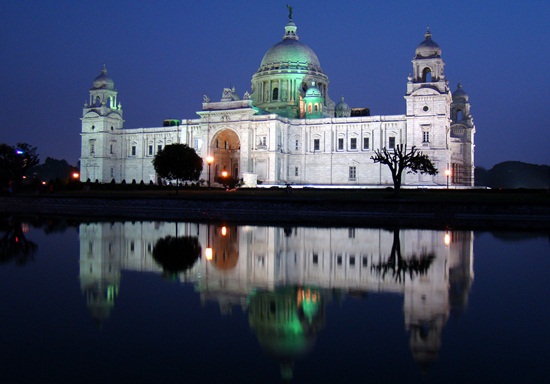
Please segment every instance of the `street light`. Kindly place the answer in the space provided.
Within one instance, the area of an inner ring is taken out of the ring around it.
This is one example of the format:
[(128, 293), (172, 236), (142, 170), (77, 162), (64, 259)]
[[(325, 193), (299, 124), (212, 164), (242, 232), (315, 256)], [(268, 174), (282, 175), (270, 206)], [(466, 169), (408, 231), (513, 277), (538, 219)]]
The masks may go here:
[(451, 174), (451, 170), (450, 169), (446, 169), (445, 172), (447, 184), (447, 189), (449, 189), (449, 178)]
[(207, 181), (208, 188), (210, 188), (210, 184), (211, 182), (210, 178), (211, 164), (213, 163), (214, 159), (211, 155), (207, 156), (206, 160), (208, 167), (208, 183)]

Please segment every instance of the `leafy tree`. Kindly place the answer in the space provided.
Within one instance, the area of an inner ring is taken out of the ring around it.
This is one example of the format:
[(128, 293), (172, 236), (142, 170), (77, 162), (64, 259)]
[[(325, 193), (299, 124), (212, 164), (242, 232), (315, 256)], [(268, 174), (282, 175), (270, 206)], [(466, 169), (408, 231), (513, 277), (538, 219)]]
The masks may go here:
[(370, 157), (374, 162), (384, 164), (388, 166), (391, 172), (392, 178), (394, 185), (394, 189), (396, 196), (398, 195), (401, 187), (402, 179), (402, 174), (406, 169), (408, 173), (417, 173), (434, 175), (438, 173), (438, 171), (428, 156), (424, 154), (414, 146), (408, 152), (406, 146), (402, 144), (395, 146), (392, 153), (385, 147), (381, 150), (375, 150), (375, 155)]
[(176, 185), (178, 185), (180, 180), (198, 181), (203, 168), (203, 162), (201, 157), (197, 155), (194, 149), (184, 144), (172, 144), (166, 146), (160, 151), (157, 154), (153, 160), (153, 165), (158, 176), (170, 180), (176, 180)]
[(73, 172), (78, 172), (78, 168), (75, 167), (69, 164), (66, 160), (62, 159), (61, 160), (49, 157), (47, 157), (44, 163), (36, 166), (29, 171), (36, 175), (42, 180), (48, 180), (57, 179), (66, 180), (70, 178)]
[(0, 145), (0, 181), (3, 187), (7, 186), (10, 181), (14, 183), (16, 188), (18, 187), (27, 170), (33, 167), (39, 163), (39, 158), (36, 152), (37, 148), (25, 143), (18, 143), (15, 147), (2, 143)]

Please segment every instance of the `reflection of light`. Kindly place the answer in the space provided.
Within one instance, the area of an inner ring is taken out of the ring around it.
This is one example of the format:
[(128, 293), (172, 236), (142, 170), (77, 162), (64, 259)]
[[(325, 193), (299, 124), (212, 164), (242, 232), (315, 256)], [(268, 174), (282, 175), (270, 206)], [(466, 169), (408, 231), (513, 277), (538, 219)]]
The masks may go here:
[(226, 236), (227, 232), (227, 228), (225, 226), (221, 228), (221, 232), (222, 236)]
[(444, 241), (445, 245), (449, 245), (451, 241), (451, 238), (449, 232), (446, 232), (444, 237)]
[(210, 261), (211, 259), (212, 261), (213, 256), (213, 252), (212, 248), (209, 248), (209, 247), (205, 249), (205, 255), (206, 259)]

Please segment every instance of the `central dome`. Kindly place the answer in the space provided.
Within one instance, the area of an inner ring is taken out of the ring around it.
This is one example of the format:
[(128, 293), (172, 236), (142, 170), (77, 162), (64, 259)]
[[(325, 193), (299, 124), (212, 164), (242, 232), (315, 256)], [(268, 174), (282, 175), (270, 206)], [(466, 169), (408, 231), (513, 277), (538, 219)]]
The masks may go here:
[(312, 66), (319, 71), (320, 67), (320, 63), (318, 58), (311, 48), (298, 40), (286, 38), (270, 48), (264, 56), (261, 62), (261, 67), (278, 67), (287, 65), (292, 66)]
[(322, 109), (328, 115), (332, 114), (334, 106), (328, 95), (328, 78), (321, 68), (318, 57), (309, 46), (299, 41), (296, 24), (290, 18), (285, 26), (285, 33), (282, 40), (270, 48), (265, 54), (257, 71), (252, 77), (252, 92), (251, 97), (253, 105), (260, 110), (268, 113), (272, 113), (289, 118), (305, 118), (305, 111), (304, 98), (308, 89), (313, 85), (324, 100)]

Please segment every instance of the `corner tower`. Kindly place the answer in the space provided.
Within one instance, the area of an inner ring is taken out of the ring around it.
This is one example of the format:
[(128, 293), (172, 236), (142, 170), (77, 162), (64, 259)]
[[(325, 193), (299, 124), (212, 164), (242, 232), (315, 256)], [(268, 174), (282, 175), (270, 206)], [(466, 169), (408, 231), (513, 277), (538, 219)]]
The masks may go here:
[(114, 82), (107, 74), (105, 65), (99, 76), (94, 80), (93, 85), (89, 92), (89, 101), (84, 103), (81, 133), (81, 181), (91, 180), (89, 181), (109, 182), (113, 179), (120, 182), (122, 170), (116, 166), (116, 158), (120, 159), (122, 144), (119, 137), (123, 126), (123, 113), (121, 104), (117, 100), (117, 92), (114, 87)]
[[(445, 185), (446, 181), (445, 171), (449, 169), (451, 160), (449, 143), (450, 139), (450, 105), (452, 100), (450, 91), (444, 73), (444, 62), (441, 56), (442, 51), (438, 44), (432, 40), (432, 33), (427, 29), (424, 40), (417, 46), (414, 57), (412, 60), (413, 72), (408, 78), (406, 97), (406, 107), (407, 130), (406, 143), (409, 148), (415, 146), (431, 158), (439, 173), (431, 178), (431, 182), (436, 185)], [(407, 184), (429, 184), (428, 176), (407, 175)]]
[(451, 147), (452, 151), (451, 174), (453, 184), (468, 186), (474, 186), (474, 142), (475, 126), (470, 111), (469, 95), (464, 91), (459, 81), (457, 88), (452, 94), (451, 113)]
[(323, 115), (331, 117), (334, 113), (334, 103), (328, 98), (328, 87), (329, 81), (327, 75), (323, 71), (316, 55), (310, 47), (300, 41), (296, 32), (297, 28), (292, 19), (292, 12), (290, 12), (288, 21), (285, 27), (285, 33), (282, 41), (270, 48), (264, 56), (259, 68), (252, 78), (252, 99), (253, 105), (261, 110), (290, 118), (306, 118), (306, 107), (303, 99), (312, 83), (318, 88), (324, 101)]

